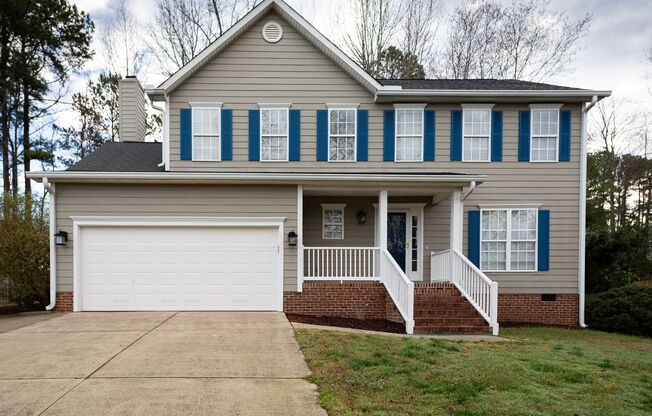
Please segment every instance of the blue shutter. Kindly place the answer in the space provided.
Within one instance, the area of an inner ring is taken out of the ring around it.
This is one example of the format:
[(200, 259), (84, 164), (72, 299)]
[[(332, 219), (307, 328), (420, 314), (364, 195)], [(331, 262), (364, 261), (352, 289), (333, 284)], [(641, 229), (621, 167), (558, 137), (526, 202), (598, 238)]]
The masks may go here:
[(289, 112), (289, 161), (300, 161), (300, 110), (296, 109), (290, 109)]
[(450, 161), (461, 161), (462, 159), (462, 110), (451, 110), (451, 131), (450, 135), (451, 139), (450, 150)]
[(192, 112), (190, 108), (181, 108), (180, 111), (180, 160), (192, 160)]
[(480, 210), (469, 210), (468, 213), (468, 258), (476, 267), (480, 267)]
[(435, 110), (425, 110), (424, 113), (424, 152), (423, 161), (435, 161)]
[(328, 110), (317, 110), (317, 161), (328, 161)]
[(518, 159), (520, 161), (530, 161), (530, 111), (519, 111), (519, 136)]
[(368, 110), (364, 109), (358, 109), (357, 112), (357, 161), (368, 161)]
[(550, 236), (550, 210), (539, 209), (538, 214), (537, 247), (537, 253), (538, 271), (548, 271), (549, 269)]
[(232, 160), (232, 109), (221, 109), (221, 160), (226, 161)]
[(260, 161), (260, 110), (255, 109), (253, 110), (249, 110), (249, 161)]
[(570, 161), (571, 143), (571, 110), (564, 110), (560, 111), (559, 142), (559, 161)]
[(492, 111), (492, 120), (491, 143), (491, 161), (502, 161), (503, 135), (503, 111)]
[(395, 110), (384, 110), (384, 134), (383, 157), (383, 161), (394, 161), (395, 149)]

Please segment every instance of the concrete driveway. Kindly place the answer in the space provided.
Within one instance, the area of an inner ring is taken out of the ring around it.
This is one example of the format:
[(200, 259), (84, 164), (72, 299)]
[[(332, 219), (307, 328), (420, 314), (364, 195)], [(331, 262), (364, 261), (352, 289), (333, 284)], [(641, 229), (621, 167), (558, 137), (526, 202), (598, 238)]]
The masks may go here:
[(84, 313), (66, 314), (5, 333), (0, 334), (0, 415), (276, 415), (327, 415), (318, 405), (316, 387), (303, 379), (309, 372), (288, 321), (282, 313), (169, 312)]

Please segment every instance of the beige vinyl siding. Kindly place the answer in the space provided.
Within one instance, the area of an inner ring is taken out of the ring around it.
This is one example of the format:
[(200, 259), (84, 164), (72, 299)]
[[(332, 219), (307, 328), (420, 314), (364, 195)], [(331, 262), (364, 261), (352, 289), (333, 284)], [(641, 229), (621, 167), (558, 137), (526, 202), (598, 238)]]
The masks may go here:
[(123, 142), (128, 141), (144, 141), (146, 134), (146, 125), (145, 121), (147, 116), (145, 109), (146, 100), (144, 90), (136, 78), (127, 78), (119, 81), (119, 108), (123, 109), (119, 115), (119, 140)]
[[(476, 208), (481, 204), (539, 203), (551, 212), (550, 271), (530, 273), (491, 273), (490, 277), (498, 281), (501, 293), (577, 293), (579, 214), (580, 105), (563, 106), (572, 111), (571, 161), (554, 163), (518, 162), (518, 111), (529, 110), (528, 104), (496, 104), (493, 110), (502, 110), (504, 115), (503, 146), (503, 161), (486, 163), (450, 162), (450, 110), (462, 108), (459, 104), (430, 103), (426, 109), (436, 110), (436, 132), (435, 161), (419, 163), (383, 162), (383, 110), (393, 108), (391, 104), (375, 104), (372, 95), (315, 48), (300, 34), (276, 15), (272, 14), (262, 18), (253, 28), (231, 44), (227, 49), (193, 75), (170, 95), (170, 118), (171, 170), (175, 171), (344, 172), (394, 172), (398, 171), (445, 172), (487, 175), (487, 181), (479, 186), (465, 202), (465, 211)], [(233, 110), (233, 161), (213, 162), (179, 161), (179, 110), (193, 101), (216, 101)], [(278, 163), (248, 162), (248, 110), (257, 108), (257, 103), (292, 103), (292, 108), (301, 110), (301, 161)], [(369, 110), (368, 161), (352, 163), (316, 162), (316, 110), (326, 108), (326, 103), (352, 103)], [(424, 210), (424, 279), (430, 278), (430, 252), (447, 249), (449, 240), (450, 202), (445, 200), (434, 206), (430, 203)], [(317, 214), (308, 209), (317, 202), (306, 197), (305, 208), (306, 221), (304, 243), (313, 245), (364, 244), (373, 243), (373, 226), (366, 237), (359, 235), (354, 221), (353, 202), (347, 208), (344, 241), (321, 240), (321, 207), (317, 205)], [(284, 37), (278, 44), (269, 44), (262, 39), (261, 30), (264, 22), (274, 19), (283, 25)], [(464, 249), (466, 253), (467, 217), (464, 213)], [(373, 210), (368, 210), (368, 225), (373, 220)]]
[[(346, 197), (304, 197), (304, 246), (321, 247), (374, 247), (374, 234), (375, 214), (373, 204), (377, 203), (377, 199), (372, 198)], [(344, 239), (322, 239), (322, 203), (334, 204), (341, 203), (346, 203), (344, 215)], [(358, 224), (356, 216), (361, 209), (367, 213), (367, 221), (363, 224)]]
[(73, 291), (73, 233), (71, 216), (189, 216), (212, 217), (285, 217), (284, 228), (284, 290), (296, 290), (296, 247), (289, 247), (285, 235), (292, 230), (296, 230), (296, 186), (222, 186), (198, 185), (105, 185), (83, 184), (57, 184), (56, 193), (57, 215), (57, 230), (66, 231), (70, 234), (68, 244), (64, 247), (57, 247), (57, 291)]

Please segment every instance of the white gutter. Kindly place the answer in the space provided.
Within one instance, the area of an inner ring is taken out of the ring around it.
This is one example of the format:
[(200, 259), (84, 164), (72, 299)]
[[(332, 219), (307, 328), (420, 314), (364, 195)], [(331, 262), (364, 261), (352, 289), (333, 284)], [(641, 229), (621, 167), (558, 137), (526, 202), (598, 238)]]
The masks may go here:
[(449, 96), (458, 97), (480, 97), (484, 96), (489, 97), (557, 97), (563, 98), (580, 97), (608, 96), (612, 93), (608, 91), (574, 90), (488, 90), (438, 89), (404, 90), (393, 90), (382, 88), (376, 92), (376, 97), (387, 96), (410, 96), (414, 97), (427, 96), (440, 96), (445, 97)]
[(474, 181), (481, 183), (486, 180), (486, 176), (482, 175), (429, 174), (396, 174), (392, 175), (367, 173), (355, 174), (318, 174), (312, 173), (230, 172), (213, 173), (195, 172), (117, 172), (51, 171), (33, 171), (28, 174), (29, 178), (37, 180), (47, 177), (51, 180), (105, 180), (147, 182), (151, 181), (174, 182), (195, 181), (200, 182), (207, 181), (229, 181), (286, 182), (290, 183), (305, 182), (327, 182), (331, 181), (352, 182), (383, 182), (450, 183), (468, 183)]
[(56, 231), (56, 214), (55, 191), (55, 185), (49, 183), (48, 177), (44, 177), (42, 182), (49, 195), (49, 205), (50, 209), (49, 214), (49, 232), (50, 248), (49, 252), (50, 258), (50, 304), (45, 307), (49, 311), (55, 308), (56, 302), (56, 292), (57, 276), (56, 269), (57, 265), (56, 260), (56, 247), (54, 239), (54, 235)]
[(581, 121), (580, 178), (580, 209), (579, 216), (580, 220), (579, 229), (579, 262), (578, 273), (579, 307), (579, 324), (581, 328), (586, 328), (585, 317), (585, 288), (586, 234), (586, 215), (587, 159), (587, 116), (590, 109), (597, 103), (598, 99), (597, 95), (594, 95), (591, 102), (587, 105), (583, 106), (581, 114)]

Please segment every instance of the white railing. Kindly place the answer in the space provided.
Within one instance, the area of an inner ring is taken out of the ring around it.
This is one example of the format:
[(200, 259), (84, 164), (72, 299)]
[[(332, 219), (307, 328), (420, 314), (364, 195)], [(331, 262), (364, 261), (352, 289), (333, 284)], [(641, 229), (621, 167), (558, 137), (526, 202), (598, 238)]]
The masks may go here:
[(386, 249), (382, 249), (380, 253), (379, 259), (380, 277), (386, 289), (404, 320), (406, 325), (406, 334), (412, 334), (414, 329), (414, 283), (410, 281), (391, 255)]
[(450, 270), (450, 250), (447, 250), (439, 252), (431, 252), (431, 281), (451, 281)]
[(304, 247), (304, 280), (379, 280), (378, 267), (378, 255), (381, 249), (372, 247)]
[(453, 250), (451, 263), (452, 271), (452, 282), (491, 326), (494, 335), (498, 335), (498, 324), (497, 320), (498, 310), (498, 284), (490, 279), (467, 258), (463, 254), (457, 250)]

